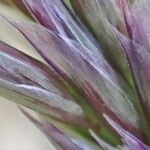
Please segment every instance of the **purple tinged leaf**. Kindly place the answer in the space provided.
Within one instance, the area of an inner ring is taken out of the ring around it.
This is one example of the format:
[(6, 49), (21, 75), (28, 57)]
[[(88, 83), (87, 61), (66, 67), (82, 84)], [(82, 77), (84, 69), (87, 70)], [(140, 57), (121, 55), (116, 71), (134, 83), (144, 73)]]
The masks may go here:
[(29, 114), (29, 113), (22, 109), (21, 109), (22, 111), (27, 117), (28, 118), (40, 129), (42, 130), (40, 131), (43, 131), (58, 150), (80, 150), (82, 149), (75, 144), (66, 136), (58, 129), (51, 124), (45, 121), (46, 122), (40, 121), (41, 120), (35, 118)]
[[(141, 1), (134, 2), (132, 6), (133, 7), (129, 7), (125, 0), (121, 0), (124, 16), (126, 23), (127, 29), (128, 31), (129, 39), (124, 36), (120, 33), (114, 28), (110, 25), (112, 30), (112, 31), (117, 38), (120, 45), (125, 52), (128, 58), (128, 60), (130, 64), (130, 68), (133, 73), (135, 84), (137, 91), (138, 96), (140, 97), (141, 105), (142, 106), (144, 111), (146, 111), (147, 116), (149, 116), (150, 112), (149, 110), (150, 106), (149, 102), (150, 100), (149, 91), (150, 93), (150, 79), (149, 75), (150, 65), (150, 61), (149, 56), (150, 58), (149, 49), (149, 34), (150, 32), (149, 27), (150, 23), (148, 18), (150, 9), (148, 7), (150, 4), (149, 2), (145, 0)], [(146, 104), (141, 104), (145, 103), (141, 101), (146, 101)]]
[[(29, 11), (30, 13), (33, 17), (36, 20), (42, 25), (54, 31), (57, 31), (57, 28), (56, 28), (54, 23), (49, 21), (51, 19), (49, 19), (50, 17), (47, 11), (45, 10), (43, 0), (37, 1), (39, 0), (22, 0), (22, 1), (26, 7)], [(55, 15), (55, 17), (57, 16), (53, 13), (51, 14)]]
[(138, 139), (130, 133), (122, 128), (109, 117), (105, 114), (104, 115), (105, 118), (111, 126), (115, 129), (122, 138), (123, 142), (127, 145), (130, 150), (136, 150), (134, 149), (139, 150), (149, 150), (150, 148), (150, 147), (146, 146), (143, 142)]
[(122, 15), (122, 10), (119, 9), (117, 2), (119, 1), (105, 0), (75, 0), (77, 1), (70, 0), (71, 4), (72, 3), (77, 15), (79, 16), (82, 21), (89, 29), (96, 39), (102, 49), (101, 50), (103, 51), (103, 55), (106, 57), (109, 62), (126, 81), (132, 88), (132, 81), (128, 66), (124, 55), (118, 46), (115, 39), (114, 39), (112, 34), (109, 32), (107, 24), (107, 20), (109, 20), (112, 24), (118, 28), (124, 33), (126, 33), (126, 28)]
[[(77, 82), (74, 84), (79, 84), (80, 88), (84, 89), (84, 93), (87, 95), (86, 98), (90, 104), (94, 105), (94, 109), (96, 109), (100, 112), (96, 106), (97, 102), (102, 107), (102, 111), (110, 110), (110, 115), (111, 115), (118, 119), (119, 123), (121, 121), (125, 126), (127, 128), (132, 132), (134, 127), (137, 131), (138, 125), (138, 120), (137, 115), (132, 104), (132, 99), (135, 98), (134, 95), (129, 95), (131, 94), (125, 82), (115, 72), (103, 57), (100, 53), (97, 53), (88, 49), (84, 47), (79, 43), (75, 41), (54, 33), (41, 26), (33, 24), (28, 24), (11, 21), (12, 24), (22, 32), (25, 36), (34, 46), (37, 50), (52, 67), (53, 63), (57, 69), (58, 67), (60, 71), (66, 74), (72, 81), (74, 80)], [(92, 92), (95, 91), (100, 96), (97, 96)], [(101, 99), (103, 102), (102, 104)]]
[(83, 143), (85, 142), (81, 140), (80, 142), (78, 141), (80, 138), (78, 137), (79, 138), (77, 141), (76, 139), (67, 135), (53, 124), (49, 122), (48, 122), (40, 117), (39, 119), (36, 118), (29, 114), (28, 112), (21, 108), (21, 110), (25, 115), (26, 116), (40, 129), (44, 132), (51, 141), (56, 147), (59, 150), (98, 150), (98, 148), (97, 146), (93, 146), (96, 144), (87, 143)]
[(150, 52), (150, 27), (149, 29), (150, 23), (150, 19), (149, 21), (150, 15), (150, 8), (149, 10), (150, 5), (150, 1), (144, 0), (143, 1), (139, 1), (136, 5), (136, 2), (133, 6), (132, 11), (134, 19), (134, 23), (137, 29), (133, 31), (135, 32), (133, 34), (134, 37), (133, 37), (135, 41), (136, 41), (142, 45)]
[(84, 26), (78, 21), (75, 18), (75, 16), (73, 17), (60, 0), (55, 0), (51, 1), (45, 0), (37, 1), (39, 0), (23, 0), (28, 9), (34, 16), (39, 22), (40, 24), (53, 31), (54, 32), (58, 33), (67, 38), (69, 38), (74, 39), (78, 41), (86, 47), (93, 51), (99, 51), (99, 48), (96, 43), (92, 36), (88, 33)]
[(89, 131), (91, 135), (97, 142), (102, 148), (102, 149), (107, 150), (119, 150), (119, 148), (117, 148), (113, 147), (101, 139), (91, 130), (89, 130)]
[[(84, 127), (88, 127), (89, 124), (83, 114), (83, 112), (80, 106), (70, 99), (70, 96), (64, 95), (63, 91), (59, 90), (58, 86), (62, 87), (61, 83), (64, 83), (60, 79), (60, 77), (55, 71), (38, 61), (18, 51), (4, 43), (0, 41), (0, 95), (6, 97), (11, 100), (15, 101), (17, 103), (22, 104), (39, 112), (56, 118), (68, 123)], [(9, 94), (5, 93), (9, 92)]]
[(149, 28), (150, 24), (149, 17), (150, 12), (149, 5), (150, 7), (150, 2), (146, 0), (134, 2), (132, 6), (130, 8), (127, 4), (125, 0), (121, 0), (122, 2), (122, 7), (124, 11), (123, 11), (126, 24), (129, 36), (131, 39), (144, 47), (149, 51), (150, 45), (150, 32)]
[(118, 41), (118, 43), (122, 49), (125, 53), (128, 60), (129, 64), (133, 77), (135, 87), (137, 96), (138, 97), (138, 101), (135, 107), (138, 108), (139, 118), (141, 121), (142, 122), (147, 122), (146, 125), (142, 125), (146, 127), (142, 127), (145, 132), (150, 139), (148, 132), (150, 132), (149, 126), (150, 124), (149, 120), (150, 120), (150, 97), (150, 56), (149, 52), (143, 47), (137, 43), (124, 36), (119, 32), (112, 26), (110, 24), (110, 27), (115, 36)]

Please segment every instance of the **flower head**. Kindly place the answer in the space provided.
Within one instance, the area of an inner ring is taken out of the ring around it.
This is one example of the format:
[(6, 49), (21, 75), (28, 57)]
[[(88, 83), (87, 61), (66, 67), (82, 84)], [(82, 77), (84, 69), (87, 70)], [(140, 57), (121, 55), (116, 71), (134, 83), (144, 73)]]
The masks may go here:
[(33, 21), (22, 21), (11, 18), (6, 15), (2, 15), (5, 20), (20, 32), (42, 57), (44, 62), (38, 60), (25, 54), (3, 42), (0, 42), (0, 95), (36, 111), (39, 117), (38, 119), (32, 116), (24, 110), (22, 110), (24, 114), (40, 128), (50, 139), (58, 149), (67, 150), (96, 150), (100, 149), (109, 150), (148, 150), (150, 145), (150, 74), (149, 27), (150, 23), (148, 17), (150, 3), (145, 0), (141, 1), (137, 0), (50, 0), (24, 0), (20, 1), (14, 0), (13, 2), (20, 8), (24, 7), (23, 12)]

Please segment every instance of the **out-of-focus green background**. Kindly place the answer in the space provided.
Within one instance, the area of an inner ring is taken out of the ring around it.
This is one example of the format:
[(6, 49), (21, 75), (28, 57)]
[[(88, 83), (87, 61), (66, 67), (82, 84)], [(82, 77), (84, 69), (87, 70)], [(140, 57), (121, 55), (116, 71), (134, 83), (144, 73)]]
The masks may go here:
[[(0, 150), (53, 150), (54, 148), (50, 143), (46, 137), (21, 113), (15, 104), (5, 99), (0, 97)], [(33, 47), (27, 42), (19, 32), (13, 28), (6, 22), (4, 21), (2, 17), (0, 17), (0, 40), (4, 41), (22, 51), (37, 58), (37, 59), (41, 59), (39, 55), (35, 52)], [(13, 5), (11, 4), (9, 0), (0, 0), (0, 13), (8, 16), (15, 19), (21, 19), (25, 21), (31, 21)]]

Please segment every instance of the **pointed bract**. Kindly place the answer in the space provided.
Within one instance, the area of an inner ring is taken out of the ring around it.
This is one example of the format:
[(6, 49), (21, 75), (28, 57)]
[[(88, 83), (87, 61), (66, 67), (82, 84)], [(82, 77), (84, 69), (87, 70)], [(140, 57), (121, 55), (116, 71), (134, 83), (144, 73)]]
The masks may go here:
[[(57, 86), (61, 87), (61, 83), (60, 76), (53, 70), (48, 67), (40, 62), (24, 54), (5, 44), (0, 41), (0, 86), (1, 94), (6, 97), (35, 110), (48, 115), (55, 117), (60, 120), (69, 122), (76, 125), (87, 127), (88, 123), (84, 117), (83, 112), (80, 106), (70, 99), (70, 97), (61, 92)], [(10, 93), (10, 95), (5, 93)]]

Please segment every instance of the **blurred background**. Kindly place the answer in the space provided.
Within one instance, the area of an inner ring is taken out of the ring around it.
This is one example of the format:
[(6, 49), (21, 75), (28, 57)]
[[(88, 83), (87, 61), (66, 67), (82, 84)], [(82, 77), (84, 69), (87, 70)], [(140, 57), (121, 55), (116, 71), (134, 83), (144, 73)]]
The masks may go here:
[(51, 150), (55, 149), (53, 147), (48, 140), (42, 133), (42, 132), (31, 123), (20, 111), (15, 104), (6, 100), (7, 99), (0, 98), (0, 150)]
[[(50, 143), (46, 137), (21, 113), (15, 104), (5, 99), (0, 97), (0, 150), (53, 150), (54, 148)], [(20, 34), (6, 22), (4, 20), (1, 16), (0, 18), (0, 40), (1, 40), (32, 56), (38, 58), (36, 59), (41, 59), (37, 53), (35, 52), (33, 47), (26, 41), (24, 37)], [(17, 19), (21, 19), (25, 21), (30, 21), (18, 8), (9, 1), (11, 0), (0, 0), (0, 14), (6, 15), (12, 18)]]

